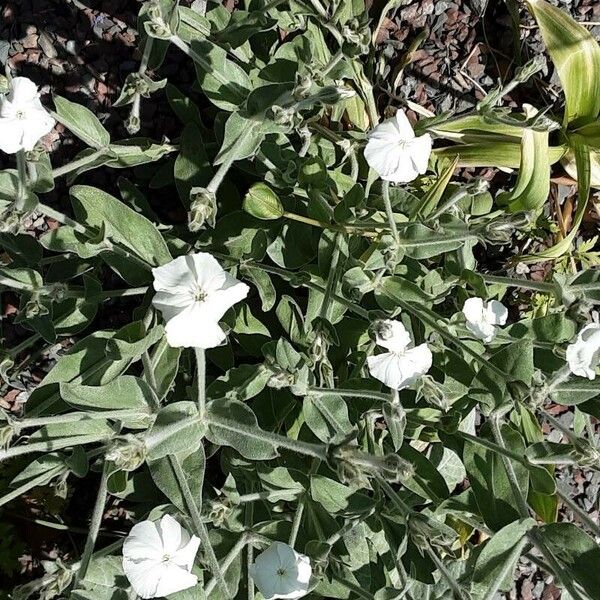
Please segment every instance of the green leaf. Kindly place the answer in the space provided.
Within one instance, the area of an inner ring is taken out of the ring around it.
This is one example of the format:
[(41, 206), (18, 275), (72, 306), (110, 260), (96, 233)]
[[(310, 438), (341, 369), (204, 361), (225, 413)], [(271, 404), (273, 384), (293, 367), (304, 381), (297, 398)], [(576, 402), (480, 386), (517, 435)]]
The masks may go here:
[(198, 410), (196, 404), (190, 401), (180, 401), (171, 404), (161, 409), (157, 416), (156, 420), (146, 436), (147, 457), (148, 463), (172, 454), (194, 452), (201, 446), (206, 427), (198, 418)]
[(92, 386), (61, 383), (60, 388), (61, 395), (65, 401), (74, 407), (83, 410), (100, 410), (133, 409), (147, 410), (154, 400), (153, 394), (145, 382), (135, 376), (124, 375), (102, 386)]
[(600, 393), (600, 387), (597, 382), (578, 377), (573, 377), (569, 380), (560, 384), (553, 389), (551, 396), (553, 401), (559, 404), (569, 406), (578, 405), (598, 396)]
[(99, 149), (107, 146), (110, 142), (110, 135), (97, 118), (89, 109), (59, 96), (55, 96), (54, 100), (56, 108), (55, 118), (60, 122), (79, 138), (89, 146)]
[(542, 0), (528, 0), (529, 7), (538, 24), (546, 46), (559, 75), (566, 100), (566, 109), (564, 119), (565, 125), (581, 126), (596, 119), (600, 110), (600, 48), (589, 29), (579, 24), (566, 12)]
[(190, 47), (190, 54), (195, 63), (198, 80), (202, 89), (210, 101), (218, 107), (229, 112), (237, 110), (245, 101), (252, 88), (251, 82), (245, 71), (236, 63), (229, 59), (224, 49), (207, 40), (192, 40)]
[(334, 394), (328, 395), (310, 396), (305, 396), (303, 403), (303, 413), (306, 424), (318, 439), (324, 442), (333, 442), (337, 439), (345, 437), (353, 431), (353, 426), (349, 421), (347, 405), (341, 396)]
[(517, 181), (513, 191), (498, 194), (497, 201), (499, 205), (508, 205), (509, 212), (528, 211), (540, 211), (547, 201), (550, 187), (550, 166), (548, 148), (549, 131), (537, 131), (527, 128), (523, 130), (521, 144), (521, 157)]
[(107, 237), (128, 248), (135, 254), (153, 266), (159, 266), (172, 260), (169, 250), (162, 236), (154, 224), (143, 216), (137, 213), (122, 202), (98, 188), (82, 185), (71, 186), (70, 192), (75, 212), (79, 220), (91, 227), (99, 229), (104, 226)]
[(571, 577), (581, 585), (583, 589), (595, 596), (595, 591), (600, 590), (600, 571), (598, 567), (600, 559), (600, 548), (593, 538), (577, 525), (570, 523), (555, 523), (545, 525), (539, 528), (539, 534), (548, 545), (555, 556), (566, 570), (566, 576)]
[(104, 556), (100, 557), (94, 557), (90, 563), (88, 570), (85, 577), (79, 584), (78, 588), (73, 591), (70, 596), (71, 600), (126, 600), (129, 596), (127, 592), (130, 585), (123, 571), (122, 562), (122, 558), (118, 556)]
[(538, 252), (534, 255), (520, 256), (519, 261), (527, 263), (538, 262), (545, 260), (556, 260), (570, 250), (571, 245), (577, 234), (585, 213), (589, 197), (590, 189), (591, 165), (589, 148), (584, 143), (582, 137), (575, 135), (571, 135), (569, 139), (574, 152), (577, 170), (578, 194), (578, 201), (577, 208), (569, 234), (553, 246), (545, 250)]
[[(463, 455), (463, 460), (467, 473), (480, 513), (488, 526), (494, 530), (498, 530), (519, 519), (519, 513), (514, 497), (501, 457), (497, 454), (477, 444), (465, 440)], [(525, 445), (521, 436), (509, 426), (502, 426), (502, 433), (508, 447), (513, 451), (521, 454), (525, 453)], [(529, 471), (521, 464), (511, 460), (522, 493), (526, 498), (529, 485)], [(480, 436), (490, 439), (491, 435), (487, 426), (480, 431)]]
[[(148, 462), (150, 473), (156, 485), (169, 500), (184, 513), (188, 510), (187, 503), (183, 495), (176, 475), (168, 456)], [(192, 452), (185, 451), (175, 454), (181, 465), (191, 492), (196, 501), (199, 510), (201, 508), (202, 496), (206, 459), (203, 446), (201, 445)]]
[(513, 573), (520, 555), (523, 551), (523, 545), (519, 543), (525, 536), (528, 530), (537, 525), (533, 519), (523, 519), (509, 524), (497, 532), (485, 545), (477, 558), (471, 582), (472, 586), (471, 592), (474, 598), (490, 598), (494, 596), (494, 592), (501, 591), (510, 591), (513, 583)]
[(207, 156), (201, 132), (195, 123), (189, 123), (184, 127), (180, 142), (180, 152), (175, 160), (174, 173), (175, 181), (181, 201), (187, 209), (190, 205), (190, 191), (195, 187), (206, 187), (213, 174), (213, 170)]
[(265, 441), (257, 439), (252, 434), (251, 429), (259, 427), (256, 416), (249, 407), (236, 400), (220, 399), (211, 401), (207, 406), (209, 422), (212, 415), (223, 425), (210, 421), (206, 437), (214, 444), (233, 447), (245, 458), (252, 460), (263, 460), (275, 458), (278, 454), (273, 445)]

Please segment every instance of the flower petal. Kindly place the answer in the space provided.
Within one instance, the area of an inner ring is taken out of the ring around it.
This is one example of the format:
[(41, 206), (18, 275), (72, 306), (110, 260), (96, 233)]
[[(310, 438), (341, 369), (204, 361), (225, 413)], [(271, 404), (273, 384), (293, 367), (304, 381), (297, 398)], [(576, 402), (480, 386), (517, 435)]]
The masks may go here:
[(414, 168), (418, 171), (419, 174), (424, 174), (427, 170), (428, 164), (432, 149), (432, 140), (430, 134), (426, 134), (414, 138), (407, 146), (407, 150), (413, 163)]
[(367, 362), (370, 374), (376, 379), (380, 381), (389, 388), (399, 390), (402, 388), (403, 378), (399, 355), (392, 352), (389, 352), (367, 357)]
[(149, 520), (145, 520), (133, 526), (123, 544), (123, 556), (129, 559), (136, 560), (146, 559), (151, 560), (161, 560), (164, 554), (162, 540), (155, 523)]
[[(200, 544), (200, 539), (193, 534), (189, 539), (172, 557), (172, 562), (190, 571), (192, 569)], [(187, 531), (184, 529), (182, 533), (187, 535)], [(185, 535), (181, 537), (184, 539)]]
[(195, 302), (168, 321), (165, 330), (168, 344), (173, 347), (190, 347), (207, 349), (220, 345), (226, 338), (225, 334), (216, 321), (211, 320), (206, 318), (201, 309), (201, 303)]
[(412, 340), (408, 332), (401, 321), (388, 319), (383, 322), (382, 328), (387, 328), (386, 337), (382, 337), (379, 333), (376, 338), (377, 344), (382, 347), (394, 352), (402, 352), (408, 347)]
[(123, 557), (123, 570), (133, 589), (137, 595), (144, 599), (154, 598), (158, 596), (157, 590), (160, 580), (163, 568), (163, 561), (136, 561)]
[(31, 151), (41, 138), (52, 130), (55, 124), (55, 120), (46, 111), (41, 105), (38, 100), (35, 104), (39, 104), (39, 108), (31, 108), (27, 110), (27, 115), (23, 122), (23, 136), (22, 141), (23, 149), (27, 151)]
[(200, 304), (201, 309), (204, 315), (212, 320), (217, 321), (223, 316), (228, 309), (246, 297), (249, 292), (249, 286), (241, 282), (228, 273), (224, 272), (224, 278), (220, 288), (208, 293), (206, 300)]
[(175, 554), (181, 545), (183, 528), (178, 521), (168, 514), (165, 514), (161, 519), (158, 525), (158, 530), (160, 534), (164, 550), (164, 554), (171, 555)]
[(10, 82), (11, 89), (7, 97), (10, 102), (16, 104), (25, 104), (31, 102), (38, 97), (38, 89), (35, 83), (26, 77), (15, 77)]
[(406, 115), (405, 111), (401, 110), (397, 110), (395, 117), (396, 123), (399, 135), (403, 140), (408, 141), (413, 140), (415, 137), (414, 130), (411, 124)]
[(197, 576), (171, 562), (166, 562), (161, 570), (161, 574), (158, 585), (156, 589), (156, 597), (163, 597), (195, 586), (198, 582)]
[(188, 267), (194, 274), (195, 279), (199, 287), (207, 293), (215, 289), (219, 289), (223, 284), (225, 280), (226, 273), (217, 260), (209, 253), (202, 252), (186, 256), (186, 260)]
[(585, 326), (579, 333), (575, 341), (567, 346), (566, 353), (566, 357), (569, 368), (572, 373), (577, 376), (586, 377), (590, 380), (594, 380), (596, 376), (596, 369), (600, 362), (600, 324), (592, 323)]
[(172, 293), (193, 293), (197, 287), (194, 272), (189, 267), (185, 256), (180, 256), (166, 264), (152, 269), (152, 273), (154, 278), (153, 286), (156, 291), (162, 291)]
[(161, 291), (156, 293), (152, 300), (153, 306), (160, 311), (163, 317), (167, 322), (179, 314), (194, 303), (194, 299), (190, 292), (186, 292), (173, 293)]
[(483, 320), (484, 302), (482, 298), (476, 297), (468, 298), (463, 305), (462, 312), (468, 322), (473, 323), (479, 323)]
[(23, 129), (22, 122), (13, 118), (0, 118), (0, 150), (8, 154), (12, 154), (16, 153), (23, 148), (22, 142), (23, 136)]
[(503, 325), (506, 323), (508, 316), (508, 309), (500, 302), (496, 300), (492, 300), (487, 303), (486, 311), (488, 314), (488, 321), (495, 325)]

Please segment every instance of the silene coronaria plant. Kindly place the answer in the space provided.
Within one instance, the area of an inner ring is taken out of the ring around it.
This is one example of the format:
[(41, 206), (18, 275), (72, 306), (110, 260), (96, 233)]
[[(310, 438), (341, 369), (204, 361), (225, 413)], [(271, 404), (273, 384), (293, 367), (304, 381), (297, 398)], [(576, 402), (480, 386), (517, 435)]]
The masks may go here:
[[(138, 598), (199, 599), (492, 599), (512, 589), (518, 566), (533, 565), (573, 600), (600, 598), (600, 526), (559, 481), (574, 469), (600, 470), (596, 420), (600, 415), (600, 390), (595, 379), (600, 364), (600, 279), (590, 241), (578, 237), (597, 176), (600, 147), (600, 47), (586, 28), (545, 0), (530, 0), (523, 7), (535, 20), (561, 84), (564, 101), (558, 114), (544, 106), (506, 107), (504, 96), (540, 71), (539, 59), (523, 64), (509, 83), (489, 91), (471, 112), (433, 114), (394, 93), (377, 31), (402, 2), (252, 0), (230, 12), (219, 3), (149, 0), (140, 4), (138, 23), (141, 64), (125, 81), (115, 111), (132, 137), (116, 141), (93, 111), (57, 95), (39, 98), (42, 82), (8, 71), (0, 98), (1, 289), (17, 301), (13, 321), (22, 341), (1, 351), (0, 368), (4, 391), (13, 387), (29, 364), (52, 351), (44, 377), (27, 390), (18, 410), (0, 412), (0, 515), (6, 520), (35, 489), (46, 488), (48, 497), (76, 493), (86, 505), (83, 515), (64, 514), (63, 530), (76, 518), (83, 541), (59, 559), (46, 561), (41, 576), (5, 592), (13, 599), (121, 600)], [(568, 229), (551, 225), (550, 174), (563, 166), (577, 187), (577, 204)], [(142, 107), (163, 95), (178, 120), (179, 134), (171, 140), (139, 136)], [(81, 148), (72, 161), (60, 164), (41, 139), (58, 123), (71, 132)], [(184, 92), (160, 76), (163, 62), (172, 52), (194, 65), (197, 81)], [(502, 190), (491, 190), (482, 178), (464, 179), (461, 166), (511, 169)], [(124, 172), (109, 189), (94, 186), (94, 173), (114, 169)], [(32, 217), (52, 220), (56, 226), (32, 233)], [(106, 516), (117, 505), (124, 516), (114, 532)], [(543, 276), (529, 277), (533, 263), (544, 263)], [(490, 252), (503, 258), (491, 269), (484, 256)], [(557, 405), (574, 416), (569, 422), (557, 418)]]

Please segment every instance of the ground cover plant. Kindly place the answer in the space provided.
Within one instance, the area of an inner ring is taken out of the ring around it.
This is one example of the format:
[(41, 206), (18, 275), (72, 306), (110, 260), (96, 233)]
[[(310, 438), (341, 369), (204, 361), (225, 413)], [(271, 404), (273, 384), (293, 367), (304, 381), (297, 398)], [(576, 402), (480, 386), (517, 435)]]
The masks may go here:
[[(543, 0), (506, 3), (518, 49), (521, 19), (539, 32), (548, 58), (516, 54), (511, 68), (470, 107), (454, 105), (435, 112), (402, 95), (402, 83), (428, 34), (418, 35), (399, 56), (382, 36), (406, 2), (251, 0), (239, 3), (151, 0), (137, 5), (138, 64), (124, 77), (109, 116), (58, 94), (40, 97), (41, 76), (32, 79), (9, 66), (0, 83), (0, 212), (0, 286), (13, 307), (7, 320), (12, 332), (0, 358), (5, 391), (36, 361), (44, 361), (43, 375), (0, 413), (0, 530), (8, 543), (0, 546), (3, 594), (14, 599), (252, 598), (489, 599), (511, 593), (526, 564), (551, 579), (555, 596), (577, 600), (600, 598), (600, 525), (563, 484), (565, 473), (598, 473), (600, 327), (597, 237), (588, 231), (600, 209), (593, 190), (600, 184), (600, 47), (591, 32), (564, 10)], [(23, 517), (48, 531), (63, 531), (71, 546), (37, 564), (28, 577), (9, 577), (23, 548), (16, 531)], [(516, 103), (514, 92), (535, 82), (550, 63), (557, 77), (555, 102)], [(143, 125), (144, 111), (164, 98), (176, 124), (168, 138)], [(44, 140), (56, 130), (71, 132), (75, 152), (57, 158)], [(174, 54), (193, 70), (194, 80), (182, 90), (169, 61)], [(115, 114), (122, 122), (123, 140), (106, 127)], [(490, 185), (485, 169), (501, 169), (502, 183)], [(558, 197), (556, 187), (577, 190), (573, 197)], [(68, 10), (89, 11), (85, 4), (72, 1)]]

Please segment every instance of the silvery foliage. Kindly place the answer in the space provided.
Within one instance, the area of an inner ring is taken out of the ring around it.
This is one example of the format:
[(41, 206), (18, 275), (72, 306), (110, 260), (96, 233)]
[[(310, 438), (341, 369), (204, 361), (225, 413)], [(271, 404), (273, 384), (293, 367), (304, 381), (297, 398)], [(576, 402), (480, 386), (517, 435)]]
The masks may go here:
[[(143, 56), (138, 73), (126, 80), (118, 109), (129, 132), (140, 129), (143, 103), (164, 92), (181, 128), (176, 140), (114, 139), (91, 110), (56, 95), (52, 115), (80, 140), (82, 149), (72, 162), (60, 166), (41, 143), (16, 153), (17, 168), (0, 171), (0, 208), (2, 215), (0, 285), (19, 294), (16, 323), (30, 332), (20, 345), (2, 351), (0, 373), (8, 384), (17, 376), (23, 352), (73, 338), (74, 342), (30, 395), (21, 415), (0, 413), (0, 461), (15, 461), (17, 474), (0, 496), (0, 506), (40, 485), (58, 493), (100, 480), (82, 556), (45, 564), (46, 575), (14, 592), (14, 598), (122, 599), (132, 597), (120, 540), (107, 546), (97, 537), (106, 506), (120, 499), (134, 521), (153, 531), (170, 514), (198, 551), (182, 563), (189, 586), (168, 598), (252, 598), (255, 578), (269, 595), (281, 592), (260, 569), (274, 543), (286, 544), (288, 554), (311, 565), (289, 593), (318, 598), (490, 598), (510, 588), (516, 563), (531, 555), (572, 598), (593, 598), (599, 588), (597, 525), (555, 485), (555, 468), (598, 467), (597, 441), (586, 434), (599, 411), (598, 388), (590, 378), (599, 356), (581, 349), (600, 296), (598, 271), (555, 271), (545, 282), (482, 272), (481, 250), (499, 249), (517, 258), (516, 242), (540, 234), (532, 228), (546, 205), (550, 163), (569, 155), (576, 166), (581, 198), (588, 199), (590, 156), (597, 152), (598, 76), (580, 79), (572, 68), (562, 80), (568, 99), (565, 122), (502, 107), (502, 96), (536, 71), (530, 66), (471, 114), (412, 118), (416, 138), (435, 141), (426, 171), (420, 163), (407, 184), (392, 185), (370, 170), (363, 152), (370, 132), (397, 108), (374, 35), (381, 24), (380, 3), (301, 1), (250, 2), (231, 14), (218, 3), (195, 2), (190, 9), (171, 0), (151, 0), (141, 5), (138, 28)], [(169, 305), (157, 312), (152, 272), (182, 256), (206, 252), (233, 278), (250, 287), (210, 321), (223, 345), (205, 350), (188, 343), (168, 344)], [(405, 349), (422, 347), (428, 354), (417, 376), (391, 390), (368, 372), (390, 320), (401, 325)], [(597, 45), (542, 0), (529, 3), (544, 33), (552, 22), (572, 54), (596, 68)], [(480, 164), (519, 169), (514, 188), (495, 198), (479, 180), (464, 185), (454, 177), (456, 166)], [(507, 324), (494, 323), (493, 335), (474, 335), (461, 310), (468, 298), (500, 301), (511, 309)], [(198, 81), (185, 93), (159, 77), (166, 52), (183, 52), (194, 65)], [(91, 169), (127, 169), (109, 191), (80, 183)], [(71, 204), (64, 215), (44, 197), (65, 176)], [(188, 217), (188, 224), (171, 221), (152, 198), (156, 188)], [(60, 223), (36, 239), (24, 232), (31, 215), (45, 215)], [(575, 428), (568, 428), (546, 411), (549, 401), (575, 407)], [(571, 250), (572, 235), (538, 255), (556, 261)], [(130, 316), (117, 330), (96, 317), (101, 308)], [(573, 509), (581, 523), (558, 522), (561, 502)], [(548, 422), (564, 434), (560, 443), (545, 441)], [(571, 373), (566, 357), (585, 357), (585, 369)], [(550, 146), (549, 131), (559, 127), (566, 146)], [(523, 300), (535, 297), (546, 310), (526, 313)], [(564, 60), (556, 43), (549, 49), (562, 77)], [(569, 36), (587, 49), (575, 54)], [(585, 203), (573, 221), (577, 232)], [(274, 575), (289, 577), (287, 565)]]

